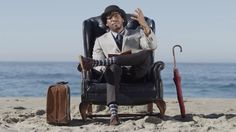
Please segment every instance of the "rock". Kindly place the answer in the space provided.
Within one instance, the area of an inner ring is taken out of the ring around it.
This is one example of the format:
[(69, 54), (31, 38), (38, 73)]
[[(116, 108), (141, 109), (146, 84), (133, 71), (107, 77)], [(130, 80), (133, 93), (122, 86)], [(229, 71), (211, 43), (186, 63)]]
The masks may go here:
[(20, 119), (16, 118), (12, 117), (14, 118), (7, 118), (2, 120), (8, 123), (16, 123), (20, 121), (18, 120)]
[(31, 118), (29, 117), (34, 117), (36, 115), (33, 113), (26, 113), (22, 114), (19, 114), (18, 117), (20, 117), (24, 119)]
[(159, 118), (152, 116), (147, 116), (146, 118), (145, 116), (145, 120), (144, 118), (145, 122), (149, 123), (158, 124), (162, 122), (163, 121)]
[(46, 113), (45, 110), (38, 110), (34, 113), (37, 115), (44, 115)]
[(13, 109), (16, 109), (23, 110), (27, 108), (20, 106), (16, 106), (18, 107), (13, 107)]

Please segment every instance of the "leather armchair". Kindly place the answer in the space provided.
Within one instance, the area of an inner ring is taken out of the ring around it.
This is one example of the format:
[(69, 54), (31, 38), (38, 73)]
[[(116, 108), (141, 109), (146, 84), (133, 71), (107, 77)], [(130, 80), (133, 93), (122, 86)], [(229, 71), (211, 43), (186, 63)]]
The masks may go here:
[[(165, 110), (165, 103), (163, 100), (163, 88), (161, 76), (161, 72), (164, 68), (164, 63), (161, 61), (154, 62), (154, 56), (152, 56), (153, 66), (149, 75), (147, 75), (145, 81), (137, 83), (120, 83), (120, 91), (117, 98), (120, 105), (141, 105), (148, 104), (148, 108), (147, 111), (149, 114), (153, 112), (152, 110), (153, 106), (152, 104), (155, 103), (160, 110), (160, 114), (164, 116)], [(96, 78), (94, 79), (92, 71), (82, 71), (81, 97), (80, 110), (83, 119), (85, 120), (87, 116), (92, 116), (92, 109), (91, 104), (102, 105), (106, 105), (106, 83), (97, 81)], [(102, 22), (100, 16), (96, 16), (98, 17), (93, 17), (88, 19), (83, 22), (83, 36), (84, 52), (84, 56), (92, 58), (92, 54), (94, 43), (96, 38), (106, 33), (107, 28)], [(127, 14), (127, 18), (128, 24), (127, 22), (126, 28), (130, 29), (134, 29), (138, 27), (139, 23), (131, 18), (131, 14)], [(147, 22), (151, 29), (155, 32), (155, 23), (152, 19), (145, 17), (146, 22)], [(164, 105), (164, 109), (161, 109), (161, 105)]]

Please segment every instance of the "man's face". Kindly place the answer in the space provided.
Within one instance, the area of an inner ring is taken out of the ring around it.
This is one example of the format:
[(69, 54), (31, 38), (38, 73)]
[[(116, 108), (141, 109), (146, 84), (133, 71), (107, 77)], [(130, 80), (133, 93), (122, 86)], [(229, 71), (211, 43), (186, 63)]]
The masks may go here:
[(115, 32), (119, 32), (123, 30), (123, 26), (124, 20), (121, 16), (122, 15), (118, 12), (113, 12), (109, 15), (108, 15), (106, 19), (107, 19), (106, 27), (107, 26), (108, 26), (110, 30), (114, 31)]

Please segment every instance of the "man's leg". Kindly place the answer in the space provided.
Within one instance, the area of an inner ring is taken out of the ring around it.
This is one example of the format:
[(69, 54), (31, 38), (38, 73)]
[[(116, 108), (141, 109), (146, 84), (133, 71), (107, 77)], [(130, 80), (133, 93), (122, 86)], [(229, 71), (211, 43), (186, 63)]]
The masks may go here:
[(150, 64), (147, 64), (147, 62), (145, 61), (150, 60), (150, 56), (151, 54), (152, 56), (152, 50), (144, 50), (136, 53), (126, 55), (116, 56), (114, 59), (114, 63), (118, 65), (127, 66), (139, 66), (144, 64), (145, 62), (145, 66), (146, 65), (150, 65), (151, 63), (150, 61), (148, 62)]
[(116, 97), (117, 93), (119, 92), (120, 84), (121, 77), (122, 71), (121, 67), (115, 64), (111, 64), (113, 65), (108, 66), (105, 72), (105, 77), (107, 84), (107, 104), (111, 113), (111, 116), (110, 125), (115, 125), (119, 124), (118, 113), (118, 107)]
[[(80, 58), (82, 69), (86, 70), (90, 70), (92, 67), (99, 66), (108, 66), (112, 64), (116, 64), (122, 66), (139, 66), (145, 64), (143, 63), (147, 64), (147, 59), (149, 60), (150, 56), (152, 53), (152, 51), (150, 50), (144, 50), (137, 53), (136, 53), (125, 55), (116, 56), (104, 59), (105, 60), (95, 60), (93, 59), (80, 56)], [(149, 61), (148, 63), (150, 63)]]
[(115, 64), (112, 65), (107, 67), (106, 71), (105, 72), (105, 77), (107, 84), (107, 105), (109, 105), (111, 103), (116, 103), (116, 92), (118, 92), (120, 85), (120, 83), (122, 71), (121, 67)]

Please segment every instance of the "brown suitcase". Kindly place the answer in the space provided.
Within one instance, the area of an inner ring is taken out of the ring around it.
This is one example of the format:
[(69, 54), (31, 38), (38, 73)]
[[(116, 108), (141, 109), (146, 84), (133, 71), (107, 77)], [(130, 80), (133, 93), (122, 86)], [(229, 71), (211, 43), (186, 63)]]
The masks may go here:
[(48, 88), (47, 97), (46, 113), (47, 113), (46, 117), (47, 119), (47, 123), (55, 125), (68, 125), (71, 119), (70, 114), (70, 89), (68, 85), (66, 84), (69, 82), (59, 82), (54, 85), (52, 85)]

